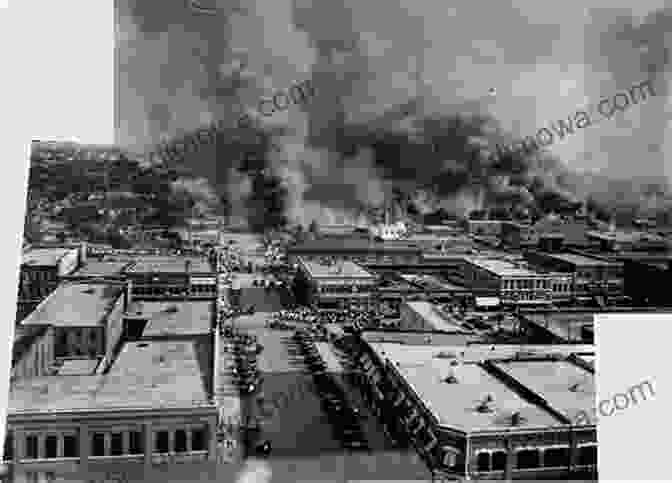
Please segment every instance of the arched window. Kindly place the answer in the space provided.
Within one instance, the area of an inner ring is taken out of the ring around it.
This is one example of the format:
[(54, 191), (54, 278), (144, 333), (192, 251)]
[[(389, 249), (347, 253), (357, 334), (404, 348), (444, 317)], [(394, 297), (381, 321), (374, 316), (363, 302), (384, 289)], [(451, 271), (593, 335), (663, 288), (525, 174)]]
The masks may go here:
[(482, 472), (486, 472), (491, 471), (491, 453), (484, 451), (478, 453), (477, 458), (477, 471)]

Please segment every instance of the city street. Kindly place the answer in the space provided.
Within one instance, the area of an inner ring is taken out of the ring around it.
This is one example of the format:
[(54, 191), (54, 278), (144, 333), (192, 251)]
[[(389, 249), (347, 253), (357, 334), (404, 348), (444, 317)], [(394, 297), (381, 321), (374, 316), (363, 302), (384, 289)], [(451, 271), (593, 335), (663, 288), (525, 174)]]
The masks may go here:
[[(238, 316), (234, 323), (238, 330), (255, 336), (264, 349), (258, 357), (258, 366), (263, 380), (260, 393), (272, 409), (261, 412), (255, 398), (245, 398), (246, 411), (260, 416), (262, 422), (259, 434), (253, 437), (253, 441), (269, 440), (272, 445), (272, 451), (267, 461), (273, 476), (271, 481), (287, 482), (302, 481), (342, 481), (362, 479), (393, 480), (403, 479), (420, 480), (428, 478), (428, 471), (413, 449), (399, 449), (394, 447), (376, 418), (365, 407), (359, 391), (353, 387), (345, 387), (350, 402), (362, 412), (362, 427), (371, 451), (354, 451), (343, 449), (321, 404), (319, 395), (314, 390), (312, 379), (297, 345), (292, 338), (293, 330), (271, 329), (265, 326), (270, 312), (258, 312), (253, 315)], [(255, 288), (243, 288), (242, 293), (243, 304), (260, 305), (274, 311), (281, 310), (280, 298), (275, 290), (268, 292)]]

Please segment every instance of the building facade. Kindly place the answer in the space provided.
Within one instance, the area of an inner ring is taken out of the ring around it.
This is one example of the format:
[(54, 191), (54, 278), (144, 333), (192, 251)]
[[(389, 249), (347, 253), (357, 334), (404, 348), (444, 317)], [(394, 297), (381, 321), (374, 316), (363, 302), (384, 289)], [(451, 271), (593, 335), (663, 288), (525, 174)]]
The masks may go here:
[(553, 278), (550, 274), (537, 273), (513, 262), (500, 259), (473, 257), (465, 257), (461, 277), (461, 283), (477, 292), (488, 292), (499, 297), (502, 303), (512, 305), (537, 304), (546, 304), (551, 303), (553, 298), (552, 287)]
[(340, 260), (306, 260), (299, 257), (298, 262), (299, 269), (294, 284), (295, 290), (307, 304), (322, 308), (345, 309), (352, 308), (366, 310), (373, 308), (376, 303), (375, 296), (378, 278), (353, 262)]
[(21, 320), (52, 292), (56, 289), (62, 277), (69, 275), (77, 269), (83, 258), (82, 252), (85, 248), (80, 249), (74, 248), (32, 248), (23, 254), (23, 258), (20, 270), (20, 275), (17, 308), (17, 320)]

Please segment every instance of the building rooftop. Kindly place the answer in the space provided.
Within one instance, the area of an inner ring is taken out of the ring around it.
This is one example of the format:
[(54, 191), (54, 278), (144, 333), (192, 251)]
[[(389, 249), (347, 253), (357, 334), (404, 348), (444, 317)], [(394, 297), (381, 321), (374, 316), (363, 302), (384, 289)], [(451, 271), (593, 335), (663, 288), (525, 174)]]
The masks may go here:
[(96, 359), (74, 359), (70, 360), (63, 360), (61, 366), (58, 371), (58, 375), (62, 376), (83, 375), (93, 375), (99, 361)]
[(595, 423), (594, 419), (596, 399), (595, 375), (572, 363), (565, 361), (512, 361), (496, 363), (497, 367), (540, 396), (554, 409), (562, 414), (571, 421), (578, 422), (587, 416)]
[[(527, 401), (477, 364), (465, 364), (458, 366), (451, 366), (449, 359), (435, 359), (421, 363), (401, 364), (396, 368), (408, 384), (438, 420), (440, 425), (447, 426), (466, 432), (485, 430), (512, 429), (512, 414), (518, 412), (522, 418), (517, 427), (529, 428), (536, 427), (546, 427), (561, 424), (553, 415), (541, 408)], [(493, 399), (488, 412), (478, 410), (478, 406), (488, 396)], [(456, 383), (448, 383), (444, 380), (451, 375), (456, 378)]]
[[(417, 345), (409, 338), (405, 344), (400, 342), (368, 342), (374, 351), (382, 359), (388, 358), (406, 364), (418, 363), (438, 358), (456, 359), (468, 363), (480, 362), (486, 360), (505, 360), (528, 357), (540, 357), (552, 355), (560, 357), (567, 357), (573, 354), (582, 356), (595, 353), (595, 345), (571, 345), (567, 344), (547, 345), (530, 345), (488, 344), (478, 341), (468, 344), (448, 345), (441, 345), (437, 343), (441, 334), (431, 334), (425, 333), (420, 335)], [(423, 342), (429, 334), (432, 340), (428, 343)], [(374, 338), (370, 334), (368, 338)]]
[(307, 241), (287, 248), (288, 253), (322, 253), (371, 252), (383, 252), (413, 254), (418, 254), (422, 251), (417, 245), (401, 241), (392, 242), (390, 241), (372, 241), (368, 239), (354, 238), (338, 238), (340, 239), (326, 238)]
[(37, 248), (31, 249), (23, 254), (22, 263), (23, 265), (38, 266), (56, 266), (67, 253), (73, 250), (72, 248), (58, 248)]
[(554, 258), (580, 267), (609, 266), (618, 266), (623, 264), (614, 261), (612, 262), (600, 259), (577, 254), (571, 253), (548, 253), (550, 254), (543, 254), (548, 257)]
[[(594, 405), (594, 376), (563, 359), (575, 353), (595, 353), (592, 346), (581, 347), (573, 346), (571, 351), (567, 346), (514, 346), (477, 344), (468, 346), (413, 346), (390, 343), (370, 343), (380, 358), (389, 360), (442, 424), (464, 431), (500, 430), (514, 427), (510, 416), (517, 412), (522, 417), (517, 427), (543, 427), (565, 425), (564, 421), (542, 405), (529, 401), (496, 374), (485, 369), (481, 362), (491, 360), (497, 368), (515, 379), (528, 389), (546, 399), (552, 408), (564, 415), (575, 416), (578, 411), (584, 410), (592, 414), (588, 400)], [(586, 386), (578, 401), (573, 403), (570, 397), (563, 399), (561, 387), (576, 398), (576, 393), (569, 390), (577, 381), (584, 382)], [(491, 399), (490, 412), (481, 412), (476, 408), (489, 395)], [(509, 374), (514, 370), (534, 374), (527, 380), (518, 379), (517, 374)], [(449, 383), (444, 380), (449, 376), (455, 376), (457, 383)], [(521, 350), (525, 352), (518, 361), (514, 358)], [(544, 390), (538, 386), (547, 380), (548, 387)], [(560, 395), (554, 395), (554, 389)]]
[(384, 343), (413, 346), (417, 346), (423, 348), (428, 345), (432, 351), (431, 347), (438, 346), (465, 346), (471, 343), (479, 342), (481, 339), (477, 335), (464, 334), (404, 330), (405, 331), (364, 330), (361, 336), (367, 343)]
[[(209, 273), (214, 271), (210, 264), (207, 260), (196, 257), (159, 257), (146, 256), (136, 259), (135, 263), (127, 269), (127, 273), (176, 273), (180, 274), (193, 273)], [(189, 261), (189, 268), (187, 266)]]
[(466, 261), (472, 264), (499, 276), (514, 277), (537, 277), (542, 276), (541, 274), (526, 268), (521, 267), (510, 261), (501, 259), (476, 257), (465, 257)]
[(546, 218), (537, 222), (533, 227), (536, 232), (541, 235), (556, 234), (562, 234), (564, 238), (564, 245), (587, 246), (591, 244), (587, 236), (587, 232), (591, 229), (590, 225), (585, 221), (581, 220), (575, 220), (567, 221), (560, 219)]
[(204, 360), (203, 351), (195, 342), (176, 341), (128, 342), (107, 375), (65, 376), (50, 376), (22, 379), (13, 382), (10, 389), (8, 413), (60, 411), (100, 411), (118, 409), (156, 409), (174, 407), (190, 407), (209, 404), (204, 382), (210, 377), (207, 373), (208, 363)]
[(319, 263), (315, 261), (309, 261), (301, 259), (300, 263), (305, 267), (311, 278), (332, 278), (336, 277), (341, 278), (357, 278), (376, 279), (377, 277), (352, 261), (337, 261), (336, 263), (329, 265)]
[(549, 313), (530, 313), (523, 315), (528, 319), (545, 328), (552, 332), (557, 336), (567, 340), (582, 340), (582, 328), (585, 326), (593, 326), (595, 318), (593, 312), (553, 312)]
[(214, 303), (209, 301), (135, 301), (130, 306), (126, 314), (133, 316), (148, 317), (148, 322), (144, 329), (142, 338), (152, 337), (209, 334), (214, 310)]
[(122, 288), (110, 285), (77, 283), (65, 283), (60, 285), (44, 300), (20, 324), (24, 326), (35, 325), (44, 325), (86, 327), (96, 326), (104, 322), (106, 316), (122, 293)]
[(411, 301), (406, 303), (409, 308), (421, 317), (437, 331), (464, 333), (468, 333), (472, 332), (463, 328), (458, 320), (454, 318), (449, 314), (440, 309), (436, 304), (424, 301)]
[(12, 348), (12, 365), (18, 362), (27, 352), (36, 340), (45, 334), (49, 327), (43, 325), (41, 326), (24, 326), (20, 325), (15, 327), (14, 340)]
[(401, 277), (406, 281), (425, 290), (432, 290), (436, 291), (447, 290), (464, 290), (465, 287), (443, 280), (437, 276), (424, 274), (401, 274)]
[(92, 260), (87, 262), (83, 267), (73, 273), (73, 276), (86, 277), (94, 277), (117, 276), (121, 275), (125, 268), (130, 265), (130, 262), (115, 262), (107, 261), (105, 262)]

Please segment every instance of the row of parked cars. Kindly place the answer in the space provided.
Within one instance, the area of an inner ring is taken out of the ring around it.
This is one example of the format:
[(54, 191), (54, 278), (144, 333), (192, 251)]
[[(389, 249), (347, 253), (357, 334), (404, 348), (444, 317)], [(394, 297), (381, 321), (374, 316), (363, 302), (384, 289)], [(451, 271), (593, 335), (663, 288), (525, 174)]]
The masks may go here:
[(243, 334), (237, 334), (232, 337), (231, 342), (227, 349), (233, 351), (235, 362), (234, 371), (234, 379), (241, 392), (248, 394), (255, 392), (258, 388), (261, 382), (257, 365), (257, 355), (262, 349), (254, 336)]
[(306, 364), (312, 374), (314, 383), (321, 400), (324, 409), (333, 427), (335, 435), (346, 449), (369, 450), (368, 444), (363, 433), (360, 420), (361, 416), (359, 410), (350, 405), (342, 387), (335, 381), (332, 375), (327, 372), (327, 368), (310, 336), (303, 332), (296, 332), (294, 336), (302, 350)]

